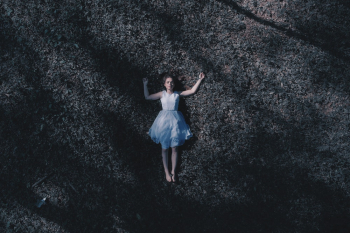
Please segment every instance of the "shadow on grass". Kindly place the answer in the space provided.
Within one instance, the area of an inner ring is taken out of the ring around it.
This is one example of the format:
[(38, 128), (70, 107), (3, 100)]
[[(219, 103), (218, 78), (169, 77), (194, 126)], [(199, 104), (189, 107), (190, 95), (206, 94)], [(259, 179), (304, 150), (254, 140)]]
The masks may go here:
[[(345, 61), (349, 61), (350, 59), (349, 55), (344, 53), (342, 50), (339, 50), (339, 42), (346, 42), (349, 38), (349, 32), (345, 33), (342, 31), (338, 31), (331, 35), (323, 33), (327, 31), (326, 25), (321, 23), (310, 26), (319, 33), (319, 37), (315, 37), (315, 34), (310, 34), (310, 28), (304, 27), (305, 23), (303, 22), (299, 23), (297, 27), (302, 32), (293, 31), (289, 29), (279, 25), (272, 21), (269, 21), (261, 18), (249, 11), (244, 9), (235, 2), (226, 0), (219, 0), (219, 1), (231, 7), (238, 12), (255, 21), (259, 23), (264, 25), (269, 26), (282, 32), (286, 34), (287, 36), (302, 40), (322, 49), (327, 52), (336, 57)], [(315, 2), (315, 6), (321, 6), (316, 0)]]
[[(51, 204), (38, 209), (33, 204), (33, 200), (38, 199), (37, 195), (22, 182), (22, 173), (7, 178), (7, 192), (16, 193), (8, 201), (14, 200), (24, 207), (45, 218), (57, 223), (69, 232), (107, 232), (115, 228), (136, 232), (150, 231), (155, 232), (210, 232), (214, 231), (229, 232), (235, 231), (242, 232), (269, 232), (274, 231), (293, 232), (295, 228), (304, 231), (315, 231), (319, 228), (322, 233), (334, 230), (341, 232), (347, 232), (349, 225), (347, 210), (349, 206), (349, 201), (341, 191), (328, 188), (325, 184), (313, 180), (308, 177), (308, 170), (298, 167), (287, 167), (275, 165), (262, 165), (258, 163), (239, 165), (234, 161), (221, 162), (221, 166), (212, 169), (228, 169), (229, 171), (219, 175), (218, 179), (229, 180), (228, 192), (235, 188), (242, 191), (235, 197), (220, 197), (210, 185), (214, 178), (200, 180), (207, 194), (198, 194), (197, 199), (175, 194), (191, 187), (177, 186), (164, 186), (159, 180), (159, 173), (163, 173), (160, 162), (155, 160), (148, 142), (135, 131), (129, 122), (121, 121), (115, 113), (105, 112), (104, 119), (106, 126), (110, 131), (112, 140), (115, 144), (116, 151), (109, 152), (122, 167), (130, 167), (132, 172), (136, 177), (136, 181), (121, 180), (113, 178), (115, 172), (102, 167), (97, 168), (93, 165), (88, 165), (78, 159), (71, 156), (74, 152), (56, 145), (55, 149), (60, 150), (61, 154), (59, 161), (53, 159), (53, 153), (45, 156), (49, 164), (54, 164), (62, 176), (69, 176), (70, 171), (75, 171), (78, 175), (71, 180), (73, 187), (79, 187), (82, 182), (87, 182), (94, 188), (85, 192), (78, 188), (80, 195), (69, 190), (70, 201), (66, 208), (59, 208)], [(251, 144), (265, 145), (269, 143), (271, 148), (283, 146), (270, 135), (263, 133), (257, 135), (256, 140)], [(27, 163), (22, 172), (44, 166), (36, 163)], [(151, 166), (159, 163), (158, 175)], [(36, 160), (43, 160), (45, 154), (38, 154)], [(281, 151), (275, 150), (270, 156), (277, 156)], [(19, 166), (18, 161), (8, 165), (14, 167)], [(262, 150), (258, 157), (263, 157), (266, 151)], [(218, 200), (214, 206), (210, 197)], [(262, 149), (258, 146), (252, 153)], [(133, 137), (124, 137), (125, 133)], [(104, 161), (108, 163), (106, 157), (102, 157)], [(9, 184), (15, 184), (16, 188)], [(244, 186), (241, 181), (246, 182)]]

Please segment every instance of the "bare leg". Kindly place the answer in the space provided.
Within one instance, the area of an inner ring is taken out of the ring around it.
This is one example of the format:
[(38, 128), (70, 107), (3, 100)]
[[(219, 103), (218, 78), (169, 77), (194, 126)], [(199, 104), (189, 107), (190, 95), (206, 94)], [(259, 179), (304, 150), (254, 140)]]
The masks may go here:
[(163, 164), (165, 172), (166, 178), (167, 181), (170, 182), (172, 181), (171, 176), (169, 172), (168, 165), (168, 149), (163, 149), (162, 147), (162, 156)]
[(173, 182), (176, 182), (175, 171), (176, 171), (176, 167), (178, 158), (178, 154), (177, 147), (172, 147), (172, 171), (171, 169), (172, 178)]

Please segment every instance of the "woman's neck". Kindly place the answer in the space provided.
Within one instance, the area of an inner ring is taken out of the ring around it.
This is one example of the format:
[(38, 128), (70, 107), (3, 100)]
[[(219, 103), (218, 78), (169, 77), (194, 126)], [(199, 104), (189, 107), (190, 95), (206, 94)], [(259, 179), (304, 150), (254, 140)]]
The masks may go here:
[(167, 90), (165, 91), (169, 94), (173, 94), (175, 92), (172, 90)]

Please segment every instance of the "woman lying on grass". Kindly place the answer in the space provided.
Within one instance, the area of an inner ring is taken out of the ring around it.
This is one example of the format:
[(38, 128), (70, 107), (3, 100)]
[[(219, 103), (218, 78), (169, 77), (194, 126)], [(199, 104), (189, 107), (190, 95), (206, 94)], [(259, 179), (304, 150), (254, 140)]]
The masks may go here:
[[(176, 173), (176, 168), (178, 156), (177, 147), (183, 145), (185, 141), (189, 139), (192, 135), (188, 125), (187, 125), (181, 112), (177, 111), (179, 102), (179, 98), (191, 95), (195, 93), (205, 76), (203, 73), (200, 73), (198, 81), (192, 88), (192, 89), (180, 92), (174, 91), (175, 84), (173, 78), (168, 74), (163, 74), (163, 82), (166, 90), (153, 94), (149, 95), (147, 86), (148, 82), (148, 78), (143, 78), (144, 88), (144, 95), (147, 100), (161, 100), (163, 110), (160, 111), (149, 131), (149, 135), (154, 142), (161, 143), (162, 149), (162, 156), (166, 179), (169, 182), (177, 182)], [(171, 156), (172, 167), (171, 172), (169, 172), (168, 165), (168, 150), (170, 146), (172, 149), (172, 158)]]

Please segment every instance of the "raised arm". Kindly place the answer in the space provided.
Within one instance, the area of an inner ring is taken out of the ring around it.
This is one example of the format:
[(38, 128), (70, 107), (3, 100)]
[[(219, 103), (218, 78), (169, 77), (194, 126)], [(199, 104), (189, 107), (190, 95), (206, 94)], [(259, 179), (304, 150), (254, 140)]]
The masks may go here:
[(204, 79), (205, 75), (202, 73), (200, 73), (199, 78), (195, 85), (189, 90), (184, 91), (180, 93), (180, 96), (188, 96), (194, 94), (197, 90), (202, 80)]
[(143, 78), (144, 90), (144, 95), (146, 100), (157, 100), (161, 98), (162, 96), (162, 92), (160, 92), (153, 94), (149, 95), (147, 84), (148, 84), (148, 80), (147, 78)]

